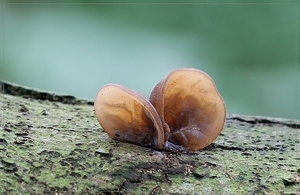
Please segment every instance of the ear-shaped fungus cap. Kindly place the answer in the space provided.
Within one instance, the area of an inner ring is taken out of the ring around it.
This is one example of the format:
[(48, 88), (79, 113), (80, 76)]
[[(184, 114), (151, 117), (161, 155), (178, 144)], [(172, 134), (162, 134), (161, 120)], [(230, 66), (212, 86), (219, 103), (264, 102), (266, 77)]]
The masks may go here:
[(164, 141), (164, 135), (161, 121), (155, 109), (145, 97), (141, 93), (116, 84), (108, 84), (101, 88), (96, 97), (94, 105), (95, 114), (100, 124), (107, 134), (112, 138), (120, 141), (133, 143), (139, 145), (146, 146), (154, 144), (154, 147), (158, 149), (163, 149)]
[(171, 72), (155, 86), (151, 93), (150, 101), (156, 109), (163, 124), (165, 135), (165, 141), (167, 140), (175, 144), (180, 145), (192, 151), (197, 151), (211, 144), (219, 135), (224, 125), (226, 116), (226, 110), (224, 102), (215, 85), (212, 79), (205, 73), (196, 69), (181, 68)]

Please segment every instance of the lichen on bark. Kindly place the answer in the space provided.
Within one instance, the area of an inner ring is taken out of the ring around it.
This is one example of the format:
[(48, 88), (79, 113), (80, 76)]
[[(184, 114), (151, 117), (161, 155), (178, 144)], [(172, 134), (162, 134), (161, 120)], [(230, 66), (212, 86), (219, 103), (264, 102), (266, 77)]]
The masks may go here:
[(213, 144), (204, 149), (194, 153), (184, 154), (173, 154), (166, 152), (115, 141), (109, 138), (100, 127), (94, 115), (92, 102), (78, 99), (71, 96), (64, 96), (28, 89), (5, 82), (1, 82), (2, 87), (0, 105), (1, 109), (0, 146), (0, 194), (88, 194), (300, 194), (300, 156), (299, 121), (295, 120), (279, 119), (228, 114), (225, 126), (221, 134)]

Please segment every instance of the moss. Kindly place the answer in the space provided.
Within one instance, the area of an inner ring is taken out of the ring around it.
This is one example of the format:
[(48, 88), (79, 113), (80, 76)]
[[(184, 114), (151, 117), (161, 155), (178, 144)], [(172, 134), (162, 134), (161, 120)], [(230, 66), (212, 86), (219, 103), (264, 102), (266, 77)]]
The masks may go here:
[(173, 154), (157, 151), (153, 149), (115, 141), (109, 138), (100, 127), (94, 115), (91, 104), (70, 104), (36, 99), (32, 97), (26, 98), (2, 94), (0, 104), (2, 109), (0, 139), (0, 194), (53, 194), (57, 193), (72, 194), (83, 194), (87, 193), (96, 194), (108, 193), (115, 194), (164, 194), (168, 193), (179, 194), (239, 194), (295, 194), (300, 193), (299, 171), (299, 156), (297, 152), (299, 148), (299, 136), (300, 130), (296, 128), (299, 121), (268, 119), (263, 120), (259, 117), (249, 117), (236, 115), (227, 117), (226, 125), (216, 142), (205, 149), (194, 153), (186, 154)]

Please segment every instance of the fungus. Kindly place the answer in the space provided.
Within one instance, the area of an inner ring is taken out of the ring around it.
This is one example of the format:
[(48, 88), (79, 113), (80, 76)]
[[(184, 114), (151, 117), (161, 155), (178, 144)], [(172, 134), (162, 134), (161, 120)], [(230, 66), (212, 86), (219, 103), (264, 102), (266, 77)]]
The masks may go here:
[(143, 94), (120, 85), (114, 84), (107, 84), (101, 88), (96, 97), (94, 105), (95, 114), (100, 124), (107, 134), (112, 138), (120, 141), (132, 143), (143, 146), (154, 145), (156, 149), (162, 149), (165, 140), (161, 121), (153, 105), (145, 98)]
[(219, 135), (225, 123), (226, 113), (225, 104), (212, 79), (205, 73), (199, 70), (190, 68), (180, 68), (172, 71), (155, 86), (151, 93), (149, 102), (141, 93), (116, 84), (109, 84), (102, 87), (98, 93), (94, 104), (95, 114), (100, 124), (107, 134), (112, 138), (120, 141), (132, 143), (143, 146), (149, 146), (151, 145), (160, 150), (179, 151), (186, 151), (184, 150), (196, 151), (205, 147), (212, 143)]
[(166, 139), (174, 144), (180, 145), (191, 151), (197, 151), (211, 144), (219, 135), (224, 125), (226, 116), (226, 111), (224, 102), (213, 81), (206, 73), (196, 69), (181, 68), (171, 72), (156, 85), (152, 91), (150, 97), (150, 101), (156, 109), (164, 127), (165, 139)]

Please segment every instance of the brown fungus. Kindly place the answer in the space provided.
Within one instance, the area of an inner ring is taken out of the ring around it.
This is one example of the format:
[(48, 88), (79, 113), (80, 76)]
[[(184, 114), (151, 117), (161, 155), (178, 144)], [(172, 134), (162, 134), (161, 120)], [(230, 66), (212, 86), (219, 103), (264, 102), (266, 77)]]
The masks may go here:
[(139, 145), (146, 146), (153, 145), (156, 149), (174, 151), (185, 151), (185, 149), (192, 151), (197, 151), (211, 144), (218, 136), (223, 128), (226, 116), (226, 111), (224, 102), (213, 81), (207, 74), (199, 70), (190, 68), (181, 68), (171, 72), (156, 85), (152, 91), (150, 97), (150, 102), (140, 93), (122, 86), (114, 84), (109, 84), (102, 87), (98, 93), (94, 104), (96, 116), (100, 124), (107, 134), (112, 138), (121, 141), (133, 143)]
[(107, 84), (101, 88), (96, 97), (96, 99), (94, 104), (95, 114), (101, 126), (110, 137), (119, 141), (128, 142), (140, 145), (145, 146), (154, 144), (155, 148), (159, 149), (163, 149), (164, 140), (165, 140), (161, 121), (154, 107), (141, 93), (116, 84)]
[(176, 69), (170, 73), (157, 84), (151, 92), (150, 101), (156, 109), (161, 120), (164, 125), (165, 138), (169, 141), (175, 144), (180, 145), (192, 151), (199, 150), (211, 144), (218, 136), (223, 128), (226, 116), (226, 111), (224, 102), (217, 89), (212, 79), (205, 73), (196, 69), (191, 69), (184, 68), (180, 69)]

